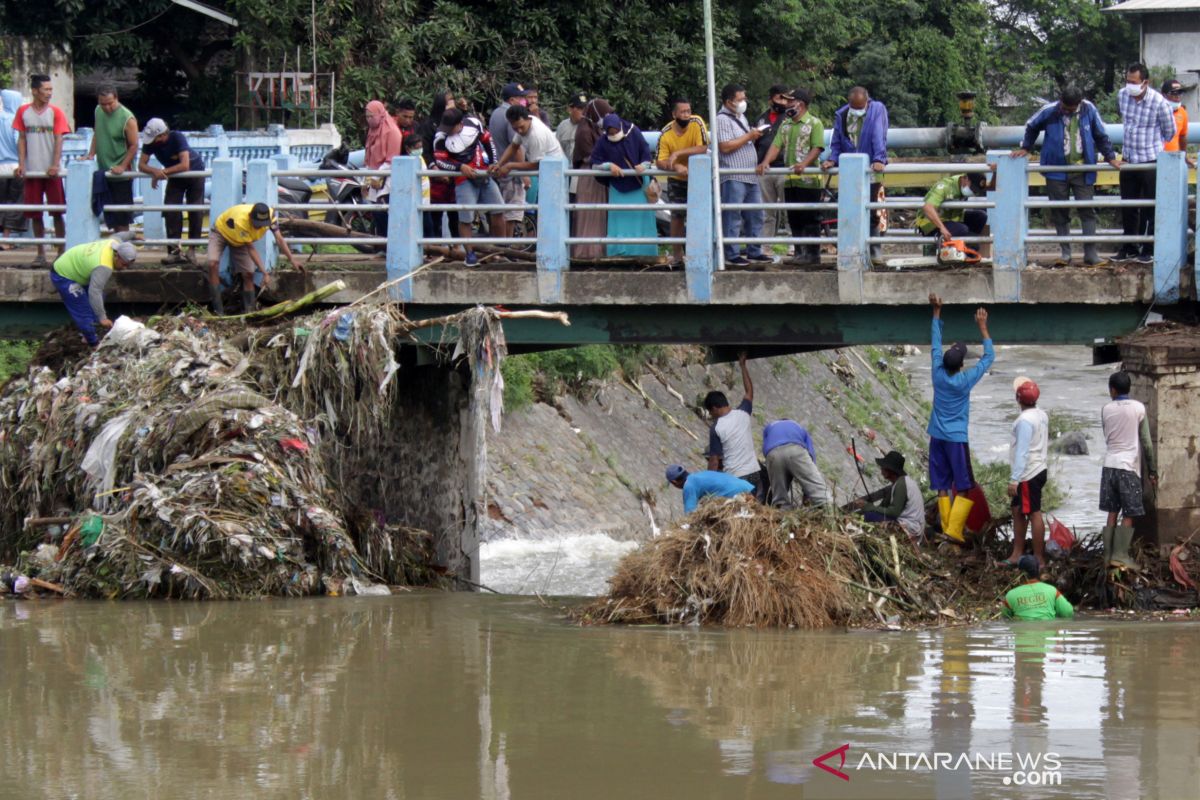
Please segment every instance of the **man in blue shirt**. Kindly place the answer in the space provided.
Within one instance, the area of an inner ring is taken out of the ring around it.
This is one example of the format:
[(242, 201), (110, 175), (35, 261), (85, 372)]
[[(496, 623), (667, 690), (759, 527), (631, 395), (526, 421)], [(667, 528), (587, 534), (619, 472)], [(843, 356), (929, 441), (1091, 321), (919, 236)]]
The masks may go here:
[(727, 473), (708, 470), (690, 474), (680, 465), (671, 465), (666, 470), (666, 477), (669, 483), (683, 491), (683, 505), (685, 513), (693, 513), (701, 499), (711, 496), (730, 498), (743, 494), (753, 494), (755, 486), (749, 482), (735, 477)]
[(810, 434), (803, 426), (791, 419), (773, 421), (764, 427), (762, 451), (766, 460), (770, 486), (770, 504), (782, 508), (793, 508), (791, 489), (793, 480), (799, 482), (804, 500), (818, 506), (824, 506), (830, 502), (829, 492), (823, 477), (815, 463), (815, 451)]
[[(938, 505), (944, 534), (958, 542), (964, 542), (964, 528), (974, 503), (964, 495), (976, 485), (971, 469), (968, 435), (971, 390), (986, 373), (994, 361), (994, 349), (987, 326), (988, 312), (981, 307), (976, 312), (975, 317), (983, 342), (984, 355), (973, 368), (962, 369), (967, 347), (961, 342), (956, 342), (943, 353), (942, 342), (941, 298), (931, 292), (929, 299), (933, 309), (931, 340), (932, 378), (934, 393), (932, 410), (927, 430), (930, 436), (929, 471), (931, 488), (938, 492)], [(951, 488), (957, 493), (951, 503)]]

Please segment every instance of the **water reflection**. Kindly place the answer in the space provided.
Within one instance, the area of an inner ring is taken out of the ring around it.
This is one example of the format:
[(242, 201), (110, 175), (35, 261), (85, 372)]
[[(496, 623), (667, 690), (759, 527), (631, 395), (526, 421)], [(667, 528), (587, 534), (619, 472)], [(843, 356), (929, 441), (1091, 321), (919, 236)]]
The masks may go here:
[[(1197, 797), (1200, 741), (1194, 716), (1200, 693), (1200, 647), (1195, 624), (1096, 624), (1004, 626), (900, 634), (574, 628), (531, 600), (414, 594), (390, 599), (212, 604), (0, 603), (0, 796), (122, 798), (145, 795), (394, 798), (829, 797)], [(1019, 792), (1003, 785), (1004, 772), (961, 768), (930, 771), (855, 771), (863, 753), (1057, 752), (1063, 785)], [(812, 758), (847, 743), (849, 784), (813, 767)]]

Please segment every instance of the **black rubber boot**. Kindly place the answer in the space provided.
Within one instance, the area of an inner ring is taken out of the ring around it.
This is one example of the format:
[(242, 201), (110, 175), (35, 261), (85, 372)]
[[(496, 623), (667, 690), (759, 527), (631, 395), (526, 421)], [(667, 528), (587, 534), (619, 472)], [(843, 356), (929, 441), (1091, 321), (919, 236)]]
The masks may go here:
[(225, 316), (222, 297), (221, 289), (220, 285), (209, 284), (210, 298), (212, 313), (218, 316)]
[(256, 294), (254, 290), (243, 290), (241, 294), (244, 313), (249, 313), (254, 311), (256, 307)]

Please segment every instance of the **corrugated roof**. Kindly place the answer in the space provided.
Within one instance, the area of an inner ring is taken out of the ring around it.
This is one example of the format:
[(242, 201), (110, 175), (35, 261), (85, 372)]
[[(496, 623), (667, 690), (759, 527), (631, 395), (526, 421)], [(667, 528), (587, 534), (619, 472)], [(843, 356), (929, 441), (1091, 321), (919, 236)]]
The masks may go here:
[(1193, 10), (1200, 10), (1200, 3), (1195, 0), (1127, 0), (1102, 10), (1109, 12), (1134, 13), (1157, 13)]

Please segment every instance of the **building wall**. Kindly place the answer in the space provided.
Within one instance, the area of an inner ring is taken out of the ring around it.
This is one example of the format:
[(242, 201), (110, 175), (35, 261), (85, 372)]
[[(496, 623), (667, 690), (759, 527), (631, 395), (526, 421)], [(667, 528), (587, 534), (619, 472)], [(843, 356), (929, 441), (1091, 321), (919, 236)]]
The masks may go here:
[(14, 87), (27, 99), (30, 94), (28, 76), (32, 73), (43, 73), (50, 75), (54, 89), (53, 103), (63, 109), (69, 121), (74, 119), (74, 73), (72, 57), (67, 47), (42, 41), (15, 37), (4, 37), (3, 43), (5, 51), (11, 54), (13, 65), (12, 74)]
[[(1200, 70), (1200, 10), (1186, 12), (1146, 14), (1141, 16), (1141, 51), (1143, 60), (1149, 67), (1171, 66), (1176, 70), (1176, 78), (1186, 86), (1195, 86), (1200, 78), (1196, 70)], [(1184, 95), (1184, 102), (1191, 121), (1200, 121), (1200, 89), (1193, 88)]]

